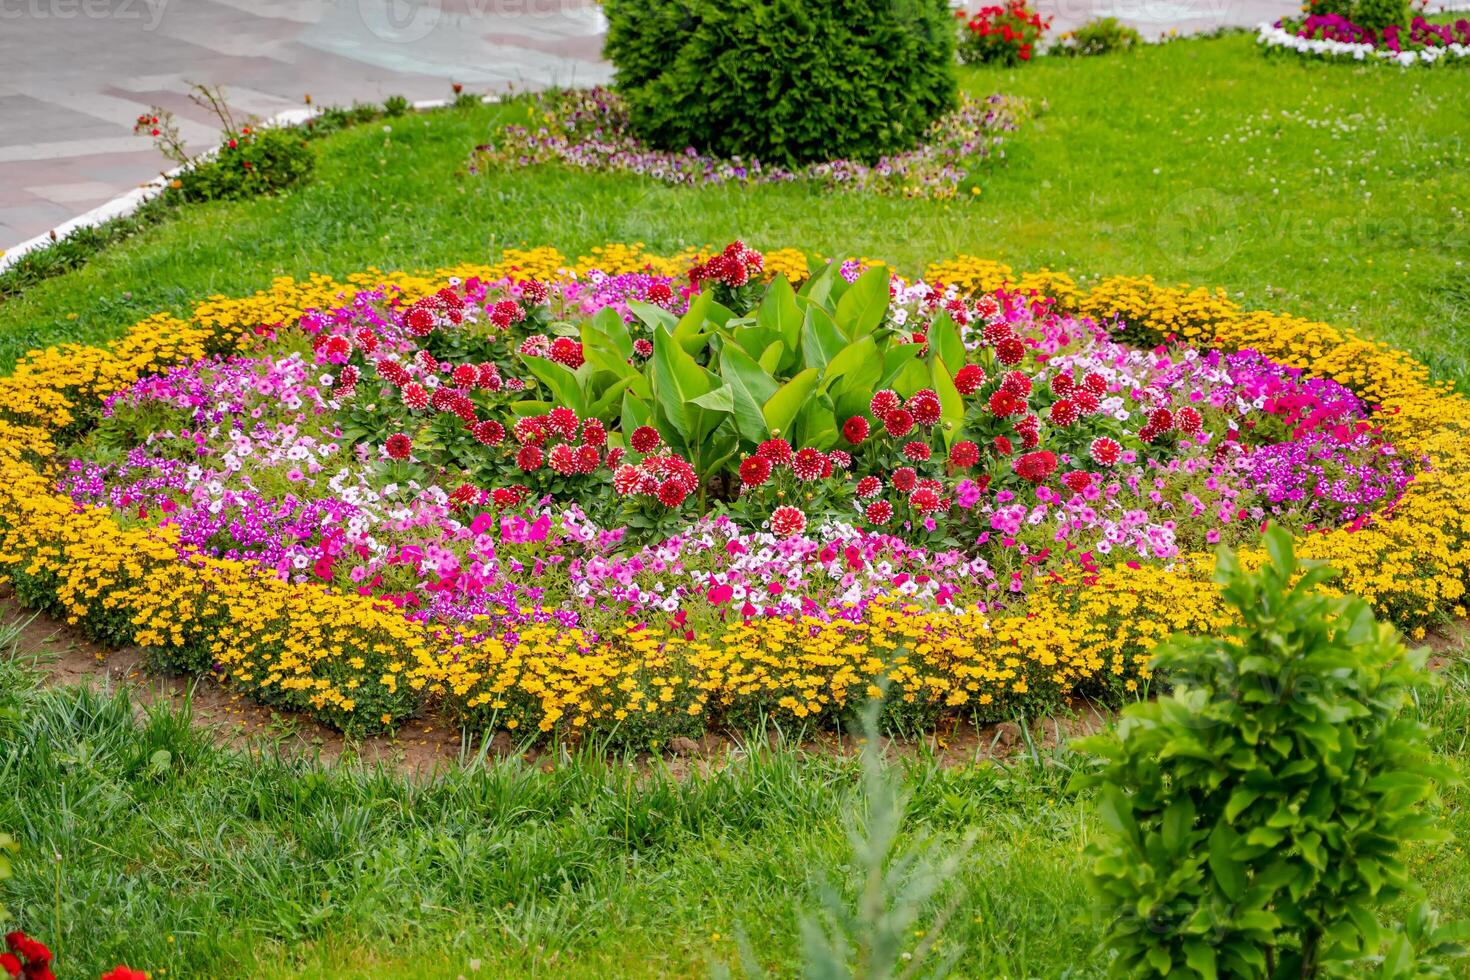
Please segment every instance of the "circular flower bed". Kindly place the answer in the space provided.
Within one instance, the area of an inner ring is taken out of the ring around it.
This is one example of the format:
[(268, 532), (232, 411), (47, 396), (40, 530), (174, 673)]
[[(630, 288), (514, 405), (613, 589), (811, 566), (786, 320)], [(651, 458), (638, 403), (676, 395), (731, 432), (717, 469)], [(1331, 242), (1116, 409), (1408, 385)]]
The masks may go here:
[(278, 283), (253, 298), (202, 303), (189, 321), (154, 316), (107, 349), (74, 346), (34, 353), (0, 384), (0, 566), (20, 601), (64, 616), (103, 642), (140, 645), (159, 668), (213, 675), (264, 702), (307, 711), (346, 730), (380, 730), (433, 705), (472, 724), (638, 744), (771, 718), (826, 723), (885, 687), (888, 723), (917, 728), (960, 713), (988, 719), (1049, 710), (1071, 697), (1125, 698), (1148, 682), (1151, 644), (1173, 630), (1215, 630), (1226, 620), (1209, 579), (1213, 544), (1241, 545), (1247, 562), (1265, 521), (1292, 528), (1303, 556), (1333, 561), (1352, 590), (1414, 632), (1460, 610), (1470, 525), (1457, 501), (1466, 470), (1464, 403), (1405, 355), (1317, 323), (1238, 309), (1221, 295), (1111, 278), (1085, 294), (1061, 274), (1023, 275), (967, 256), (931, 266), (918, 282), (857, 261), (811, 264), (789, 250), (764, 255), (736, 242), (722, 251), (663, 259), (618, 246), (572, 263), (550, 249), (512, 254), (496, 266)]
[(1432, 22), (1416, 15), (1408, 26), (1391, 24), (1380, 32), (1357, 24), (1340, 14), (1313, 14), (1301, 20), (1284, 20), (1260, 26), (1256, 40), (1268, 50), (1292, 51), (1300, 55), (1338, 60), (1379, 61), (1406, 67), (1440, 62), (1456, 63), (1470, 57), (1470, 20), (1460, 18), (1451, 23)]

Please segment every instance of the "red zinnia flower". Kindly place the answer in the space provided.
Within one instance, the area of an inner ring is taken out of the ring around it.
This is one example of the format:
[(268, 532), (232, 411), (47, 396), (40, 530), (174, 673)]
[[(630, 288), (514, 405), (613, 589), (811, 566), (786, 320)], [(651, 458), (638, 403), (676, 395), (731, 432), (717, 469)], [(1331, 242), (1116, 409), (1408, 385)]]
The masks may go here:
[(387, 454), (391, 459), (399, 461), (408, 459), (412, 450), (412, 442), (407, 435), (399, 433), (391, 435), (387, 438), (385, 446)]
[(745, 458), (739, 465), (739, 475), (743, 485), (752, 487), (764, 484), (770, 476), (771, 470), (771, 463), (764, 457), (758, 455)]

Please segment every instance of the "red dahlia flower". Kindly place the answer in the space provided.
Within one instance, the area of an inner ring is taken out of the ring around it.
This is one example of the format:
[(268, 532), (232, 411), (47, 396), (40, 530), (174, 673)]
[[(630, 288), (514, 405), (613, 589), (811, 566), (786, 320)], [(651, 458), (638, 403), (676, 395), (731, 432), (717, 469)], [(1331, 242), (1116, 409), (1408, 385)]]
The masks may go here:
[(915, 421), (913, 415), (904, 408), (893, 408), (883, 418), (885, 429), (888, 434), (896, 438), (902, 438), (912, 431)]
[(928, 444), (920, 441), (912, 441), (905, 444), (901, 451), (904, 457), (913, 462), (925, 462), (931, 458), (932, 450)]
[(630, 444), (632, 449), (637, 452), (646, 454), (657, 448), (660, 443), (660, 435), (654, 427), (644, 425), (635, 429), (630, 438)]
[(479, 369), (473, 364), (459, 364), (451, 373), (451, 377), (455, 385), (464, 388), (472, 387), (477, 384), (479, 377)]
[(548, 455), (548, 460), (551, 468), (560, 475), (570, 475), (578, 470), (575, 451), (572, 446), (565, 443), (561, 443), (552, 447)]
[(788, 505), (777, 507), (770, 516), (770, 525), (773, 533), (781, 537), (787, 537), (799, 534), (805, 529), (807, 520), (806, 516), (800, 509)]
[(809, 481), (822, 478), (826, 469), (831, 465), (824, 454), (813, 448), (807, 447), (795, 452), (792, 462), (793, 473), (800, 479)]
[(963, 395), (971, 395), (978, 391), (986, 379), (983, 371), (978, 365), (966, 364), (956, 374), (954, 378), (955, 388)]
[(687, 494), (684, 484), (679, 479), (670, 477), (659, 486), (657, 495), (660, 503), (669, 508), (676, 508), (682, 503)]
[(916, 422), (924, 426), (932, 426), (938, 423), (941, 417), (942, 409), (937, 395), (932, 389), (924, 389), (915, 393), (910, 399), (906, 406), (907, 410), (912, 414)]
[(516, 464), (522, 471), (531, 472), (540, 468), (544, 461), (544, 454), (538, 446), (532, 445), (524, 445), (516, 454)]
[(887, 500), (881, 500), (869, 504), (864, 513), (865, 519), (871, 524), (879, 526), (885, 525), (893, 518), (893, 507)]
[(855, 494), (860, 499), (870, 499), (877, 496), (882, 491), (882, 482), (878, 477), (870, 475), (860, 479), (856, 485)]
[(757, 454), (768, 460), (774, 466), (781, 466), (790, 463), (792, 459), (792, 448), (786, 440), (781, 438), (773, 438), (762, 443), (757, 450)]
[(475, 440), (484, 445), (491, 446), (499, 444), (505, 437), (504, 427), (497, 421), (488, 419), (477, 423), (470, 429)]
[(869, 436), (870, 428), (867, 419), (860, 415), (851, 417), (843, 424), (842, 432), (844, 438), (850, 445), (859, 445)]
[(771, 463), (764, 457), (757, 455), (742, 460), (739, 467), (739, 475), (743, 485), (750, 487), (763, 485), (769, 478), (771, 473)]
[(901, 492), (908, 493), (914, 488), (917, 482), (917, 473), (911, 467), (901, 467), (893, 472), (891, 479), (893, 486)]
[(546, 424), (551, 431), (568, 438), (573, 437), (577, 430), (579, 422), (577, 415), (573, 410), (564, 406), (558, 406), (550, 411), (546, 417)]
[(1003, 340), (995, 346), (996, 357), (1003, 365), (1012, 366), (1021, 363), (1025, 355), (1025, 345), (1020, 339), (1012, 337)]
[(1076, 422), (1080, 415), (1077, 406), (1072, 400), (1063, 398), (1052, 405), (1048, 413), (1048, 419), (1052, 424), (1063, 427), (1068, 426)]
[(585, 361), (582, 343), (570, 337), (559, 337), (551, 343), (548, 357), (553, 361), (574, 370), (579, 368)]
[(1057, 466), (1057, 460), (1055, 455), (1049, 451), (1041, 451), (1028, 453), (1018, 458), (1013, 465), (1013, 469), (1016, 474), (1034, 484), (1039, 484), (1054, 472)]
[(399, 433), (388, 436), (385, 444), (386, 454), (393, 460), (400, 461), (408, 459), (412, 451), (412, 442), (407, 435)]
[(956, 443), (950, 450), (949, 459), (950, 464), (959, 470), (974, 466), (979, 460), (979, 450), (975, 442), (964, 440)]
[(870, 410), (874, 417), (881, 421), (885, 419), (887, 414), (900, 406), (901, 401), (897, 393), (890, 389), (882, 389), (874, 394), (870, 402)]
[(933, 488), (925, 486), (917, 489), (909, 496), (909, 504), (917, 513), (924, 514), (932, 512), (939, 509), (941, 505), (940, 496)]
[(1192, 435), (1199, 432), (1202, 427), (1203, 420), (1199, 411), (1191, 406), (1186, 406), (1178, 411), (1174, 417), (1174, 424), (1176, 429), (1183, 434)]
[(1090, 446), (1089, 451), (1090, 458), (1099, 465), (1111, 467), (1117, 463), (1121, 455), (1122, 447), (1115, 439), (1104, 436), (1094, 439)]

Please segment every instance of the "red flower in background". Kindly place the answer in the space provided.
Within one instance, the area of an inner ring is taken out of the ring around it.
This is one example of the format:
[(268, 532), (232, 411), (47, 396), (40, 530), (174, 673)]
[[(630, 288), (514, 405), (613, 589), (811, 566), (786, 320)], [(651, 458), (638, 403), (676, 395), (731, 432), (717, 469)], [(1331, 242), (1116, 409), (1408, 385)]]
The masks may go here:
[(385, 448), (389, 458), (399, 461), (408, 459), (412, 451), (412, 443), (409, 437), (401, 433), (397, 433), (389, 436), (386, 441)]

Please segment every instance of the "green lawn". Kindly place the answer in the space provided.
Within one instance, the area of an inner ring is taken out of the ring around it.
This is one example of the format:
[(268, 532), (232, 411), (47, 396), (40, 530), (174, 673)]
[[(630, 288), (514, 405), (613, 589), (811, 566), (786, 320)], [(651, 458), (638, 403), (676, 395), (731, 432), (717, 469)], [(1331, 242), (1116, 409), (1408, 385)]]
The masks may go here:
[[(550, 243), (573, 255), (608, 241), (641, 241), (659, 252), (741, 236), (755, 244), (888, 259), (907, 272), (958, 251), (1081, 274), (1131, 273), (1224, 286), (1246, 303), (1352, 325), (1413, 350), (1446, 377), (1469, 382), (1470, 263), (1470, 74), (1453, 68), (1417, 71), (1266, 60), (1244, 35), (1150, 47), (1128, 57), (1041, 60), (1016, 71), (966, 71), (968, 89), (1019, 94), (1047, 107), (1011, 139), (980, 200), (950, 204), (825, 195), (793, 187), (683, 191), (634, 180), (534, 169), (469, 178), (461, 173), (466, 152), (506, 116), (499, 107), (447, 112), (366, 126), (322, 141), (317, 181), (282, 199), (195, 208), (0, 307), (0, 367), (38, 344), (109, 337), (156, 309), (186, 310), (203, 294), (254, 291), (275, 276), (429, 265), (490, 257), (503, 246)], [(736, 959), (735, 934), (746, 933), (764, 965), (788, 976), (800, 961), (799, 914), (815, 909), (813, 874), (843, 875), (852, 862), (848, 833), (860, 778), (857, 765), (780, 749), (695, 780), (631, 772), (623, 760), (570, 759), (550, 773), (509, 763), (414, 783), (388, 773), (245, 756), (215, 748), (176, 713), (137, 717), (125, 698), (75, 689), (39, 689), (28, 669), (0, 655), (0, 824), (26, 845), (4, 902), (64, 955), (68, 975), (91, 976), (123, 959), (167, 977), (691, 976)], [(976, 833), (976, 852), (952, 884), (968, 897), (943, 934), (940, 950), (961, 950), (960, 976), (1096, 976), (1104, 971), (1078, 856), (1091, 834), (1090, 799), (1066, 791), (1072, 759), (1061, 750), (1032, 761), (948, 770), (920, 761), (893, 773), (912, 795), (906, 840), (932, 833), (941, 851)], [(1470, 874), (1460, 845), (1416, 848), (1415, 871), (1448, 916), (1470, 916)], [(1470, 724), (1470, 672), (1453, 666), (1444, 695), (1423, 707), (1446, 761), (1458, 769)], [(1446, 819), (1460, 841), (1470, 833), (1466, 791), (1448, 791)]]
[(474, 177), (460, 175), (469, 148), (487, 138), (507, 110), (490, 107), (372, 124), (321, 143), (316, 183), (280, 200), (200, 207), (0, 307), (0, 366), (37, 344), (108, 336), (160, 307), (183, 311), (202, 293), (252, 291), (280, 275), (424, 266), (489, 257), (505, 245), (552, 244), (573, 255), (608, 241), (643, 241), (656, 250), (725, 242), (738, 234), (763, 247), (793, 246), (828, 254), (879, 257), (915, 273), (929, 260), (967, 251), (1027, 268), (1046, 265), (1078, 275), (1124, 273), (1224, 286), (1248, 304), (1299, 313), (1366, 330), (1417, 351), (1449, 378), (1470, 379), (1460, 331), (1470, 323), (1470, 168), (1469, 73), (1453, 69), (1406, 71), (1266, 59), (1247, 35), (1146, 47), (1134, 55), (1093, 59), (1043, 59), (1014, 71), (964, 71), (967, 89), (1018, 94), (1048, 107), (1013, 138), (979, 200), (945, 203), (822, 194), (796, 187), (683, 191), (640, 180), (532, 169)]

